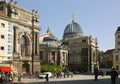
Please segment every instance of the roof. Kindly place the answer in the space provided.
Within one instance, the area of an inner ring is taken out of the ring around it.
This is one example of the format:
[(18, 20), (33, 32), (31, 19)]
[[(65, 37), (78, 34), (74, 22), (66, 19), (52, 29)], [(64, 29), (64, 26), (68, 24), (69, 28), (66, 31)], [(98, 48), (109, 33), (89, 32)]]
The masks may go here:
[(115, 49), (112, 49), (105, 51), (103, 55), (110, 54), (112, 54)]

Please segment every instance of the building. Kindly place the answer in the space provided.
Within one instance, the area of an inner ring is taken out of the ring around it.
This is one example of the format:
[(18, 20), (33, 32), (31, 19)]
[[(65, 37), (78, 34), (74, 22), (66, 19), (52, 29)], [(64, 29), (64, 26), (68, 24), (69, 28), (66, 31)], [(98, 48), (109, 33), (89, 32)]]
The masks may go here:
[[(110, 49), (106, 51), (100, 56), (100, 60), (99, 63), (101, 68), (110, 68), (114, 65), (112, 64), (113, 62), (113, 55), (114, 49)], [(109, 61), (109, 65), (108, 63)]]
[(75, 70), (82, 71), (86, 71), (93, 72), (93, 69), (95, 64), (99, 65), (98, 62), (97, 52), (98, 46), (97, 39), (92, 37), (93, 36), (85, 36), (83, 33), (82, 29), (79, 24), (74, 21), (74, 16), (72, 22), (73, 23), (68, 24), (65, 28), (62, 41), (64, 45), (68, 46), (69, 47), (68, 58), (69, 56), (68, 60), (68, 64), (70, 69)]
[(115, 33), (115, 49), (113, 53), (113, 67), (116, 68), (117, 71), (120, 71), (120, 27), (118, 27)]
[(12, 54), (13, 44), (12, 46), (13, 40), (13, 32), (12, 27), (13, 29), (12, 23), (1, 19), (0, 22), (0, 41), (1, 39), (0, 44), (0, 65), (2, 66), (6, 65), (4, 66), (10, 66), (11, 64), (12, 58)]
[(54, 65), (67, 66), (68, 64), (68, 49), (70, 49), (66, 46), (62, 45), (61, 44), (60, 40), (59, 40), (54, 36), (50, 30), (49, 26), (47, 31), (44, 35), (40, 35), (39, 41), (40, 43), (40, 49), (39, 49), (41, 65), (43, 64), (50, 65)]
[[(40, 70), (39, 51), (39, 33), (41, 29), (39, 25), (38, 20), (39, 16), (38, 13), (33, 10), (34, 11), (30, 11), (24, 8), (17, 5), (17, 2), (13, 2), (13, 0), (10, 0), (10, 2), (7, 2), (7, 0), (1, 0), (0, 3), (0, 30), (1, 28), (0, 34), (1, 38), (0, 39), (1, 40), (0, 45), (0, 60), (10, 61), (9, 62), (8, 64), (12, 64), (10, 66), (12, 67), (15, 72), (22, 73), (32, 73), (38, 70)], [(3, 61), (2, 63), (4, 63)]]

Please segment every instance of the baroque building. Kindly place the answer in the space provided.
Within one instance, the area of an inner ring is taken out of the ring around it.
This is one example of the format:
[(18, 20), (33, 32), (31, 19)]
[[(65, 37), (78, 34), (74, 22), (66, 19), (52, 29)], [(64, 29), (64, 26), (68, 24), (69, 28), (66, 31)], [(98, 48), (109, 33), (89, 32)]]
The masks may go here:
[(115, 49), (113, 53), (113, 66), (116, 70), (120, 72), (120, 27), (118, 27), (115, 33)]
[(11, 67), (12, 67), (14, 72), (22, 73), (23, 72), (32, 73), (38, 70), (40, 70), (39, 53), (39, 33), (41, 29), (37, 20), (38, 20), (39, 16), (38, 13), (33, 10), (34, 11), (30, 11), (17, 5), (17, 2), (13, 2), (13, 0), (10, 0), (10, 2), (7, 2), (7, 0), (1, 0), (0, 3), (0, 30), (1, 28), (0, 34), (1, 38), (0, 39), (1, 40), (0, 45), (0, 58), (2, 63), (6, 61), (7, 63), (8, 61)]
[(62, 45), (60, 40), (59, 40), (54, 36), (50, 30), (49, 26), (47, 31), (44, 35), (40, 35), (39, 39), (40, 45), (40, 50), (39, 48), (40, 53), (39, 51), (40, 55), (40, 59), (41, 65), (44, 64), (50, 65), (54, 65), (67, 66), (68, 64), (68, 49), (70, 49), (66, 46)]
[(86, 71), (93, 72), (94, 66), (95, 65), (97, 65), (95, 64), (99, 65), (98, 60), (98, 54), (97, 56), (98, 46), (97, 39), (92, 37), (93, 36), (85, 36), (83, 33), (82, 29), (80, 25), (74, 21), (74, 16), (72, 22), (73, 23), (68, 24), (65, 28), (62, 41), (64, 45), (68, 46), (69, 47), (68, 56), (69, 54), (68, 61), (69, 69), (72, 70), (82, 71)]

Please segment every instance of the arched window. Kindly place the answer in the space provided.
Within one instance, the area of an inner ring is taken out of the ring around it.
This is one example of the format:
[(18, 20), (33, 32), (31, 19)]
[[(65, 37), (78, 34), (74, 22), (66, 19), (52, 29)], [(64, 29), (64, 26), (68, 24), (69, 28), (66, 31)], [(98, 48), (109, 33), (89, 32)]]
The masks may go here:
[(21, 45), (21, 56), (25, 56), (26, 54), (27, 45), (25, 44), (27, 44), (27, 40), (25, 36), (23, 35), (21, 38), (21, 43), (20, 41)]

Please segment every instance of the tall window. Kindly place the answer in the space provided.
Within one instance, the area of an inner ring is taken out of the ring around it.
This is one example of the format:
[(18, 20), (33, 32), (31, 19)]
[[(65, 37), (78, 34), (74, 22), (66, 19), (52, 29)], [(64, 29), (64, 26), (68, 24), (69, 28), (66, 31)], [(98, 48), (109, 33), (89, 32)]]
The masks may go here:
[(27, 42), (26, 44), (27, 40), (24, 35), (21, 37), (21, 56), (25, 56), (27, 54), (26, 51), (26, 46)]
[(8, 32), (12, 32), (12, 24), (10, 23), (8, 23)]
[(12, 54), (12, 46), (10, 45), (8, 45), (8, 53), (9, 55)]
[(116, 70), (119, 70), (119, 65), (116, 65)]
[(52, 54), (52, 58), (51, 62), (52, 64), (55, 63), (55, 52), (53, 50)]
[(12, 43), (12, 34), (8, 34), (8, 43)]
[(120, 56), (116, 55), (116, 61), (119, 61), (119, 57)]
[(43, 60), (43, 51), (40, 51), (40, 60)]
[(61, 53), (63, 54), (63, 58), (62, 59), (63, 63), (65, 63), (65, 52)]

